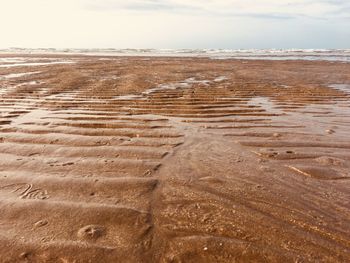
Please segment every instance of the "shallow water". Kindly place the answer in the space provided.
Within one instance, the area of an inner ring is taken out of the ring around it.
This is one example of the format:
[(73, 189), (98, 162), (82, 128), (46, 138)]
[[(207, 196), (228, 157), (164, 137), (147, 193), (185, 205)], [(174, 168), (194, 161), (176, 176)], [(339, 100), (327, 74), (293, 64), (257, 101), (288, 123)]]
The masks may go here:
[(8, 68), (17, 67), (34, 66), (43, 66), (47, 65), (64, 64), (71, 64), (76, 62), (70, 61), (55, 61), (53, 62), (31, 63), (25, 63), (7, 64), (0, 64), (0, 68)]

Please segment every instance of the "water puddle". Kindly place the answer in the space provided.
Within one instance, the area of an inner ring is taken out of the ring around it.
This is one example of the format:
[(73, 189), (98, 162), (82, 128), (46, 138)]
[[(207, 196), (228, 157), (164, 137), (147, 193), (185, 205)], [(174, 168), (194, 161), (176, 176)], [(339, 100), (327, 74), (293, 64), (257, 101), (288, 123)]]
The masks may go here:
[(123, 100), (144, 99), (144, 96), (146, 96), (156, 92), (167, 90), (173, 90), (186, 88), (190, 88), (195, 84), (200, 84), (206, 86), (207, 86), (211, 83), (216, 82), (220, 82), (227, 79), (227, 77), (225, 76), (219, 76), (212, 81), (208, 80), (198, 80), (194, 77), (189, 78), (179, 82), (161, 84), (154, 88), (149, 89), (141, 93), (141, 95), (132, 95), (134, 94), (128, 95), (117, 96), (113, 99), (122, 100)]
[(24, 58), (18, 57), (13, 57), (9, 58), (0, 58), (0, 63), (17, 63), (24, 62), (25, 60)]
[(350, 93), (350, 84), (332, 84), (328, 86), (328, 87), (342, 91), (348, 93)]
[(226, 76), (221, 76), (216, 78), (215, 77), (214, 82), (221, 82), (228, 79)]
[(274, 108), (276, 106), (269, 98), (265, 97), (252, 97), (247, 103), (247, 105), (253, 106), (257, 106), (263, 109), (267, 112), (271, 112), (280, 114), (282, 113), (281, 111)]
[(6, 75), (2, 75), (0, 76), (0, 80), (9, 79), (17, 78), (30, 75), (41, 73), (41, 71), (37, 71), (35, 72), (31, 72), (19, 73), (15, 73)]
[(49, 116), (49, 112), (45, 110), (40, 109), (36, 109), (36, 110), (31, 111), (28, 113), (22, 115), (17, 118), (13, 119), (11, 125), (15, 127), (19, 127), (25, 123), (30, 122), (35, 122), (40, 123), (40, 120), (45, 117)]
[(279, 87), (284, 88), (290, 88), (292, 86), (286, 85), (279, 85)]

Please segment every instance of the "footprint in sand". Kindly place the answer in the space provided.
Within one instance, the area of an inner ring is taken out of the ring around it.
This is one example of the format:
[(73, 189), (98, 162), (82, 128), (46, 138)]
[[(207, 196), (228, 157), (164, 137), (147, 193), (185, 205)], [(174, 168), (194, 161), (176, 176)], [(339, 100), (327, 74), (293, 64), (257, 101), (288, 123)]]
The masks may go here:
[(316, 157), (315, 161), (322, 165), (329, 166), (327, 165), (339, 166), (343, 166), (345, 163), (345, 161), (341, 159), (332, 157), (324, 156), (321, 157), (317, 158)]
[(74, 165), (74, 162), (66, 162), (68, 163), (63, 163), (62, 166), (69, 166)]
[(272, 168), (267, 166), (260, 166), (259, 169), (264, 172), (272, 173), (275, 172), (275, 169)]

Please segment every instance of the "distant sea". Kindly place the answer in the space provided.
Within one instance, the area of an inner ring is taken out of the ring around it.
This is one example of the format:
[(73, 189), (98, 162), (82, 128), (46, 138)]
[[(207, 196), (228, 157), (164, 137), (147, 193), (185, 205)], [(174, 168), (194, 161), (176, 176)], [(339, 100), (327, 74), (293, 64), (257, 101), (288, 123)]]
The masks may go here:
[(10, 48), (8, 49), (0, 49), (0, 53), (12, 53), (19, 54), (23, 53), (38, 54), (78, 54), (89, 55), (112, 56), (138, 56), (187, 57), (199, 57), (217, 59), (237, 59), (280, 60), (296, 60), (335, 61), (350, 62), (350, 49), (115, 49), (111, 48), (105, 49), (65, 49), (43, 48), (30, 49), (22, 48)]

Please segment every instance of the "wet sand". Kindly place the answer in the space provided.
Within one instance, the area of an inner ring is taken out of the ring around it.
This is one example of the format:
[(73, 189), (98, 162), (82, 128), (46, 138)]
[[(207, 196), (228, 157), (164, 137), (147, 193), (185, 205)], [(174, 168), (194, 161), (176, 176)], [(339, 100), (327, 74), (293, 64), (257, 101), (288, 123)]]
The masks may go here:
[(336, 62), (214, 60), (202, 58), (172, 58), (23, 55), (0, 55), (0, 262), (287, 262), (350, 262), (350, 63)]

